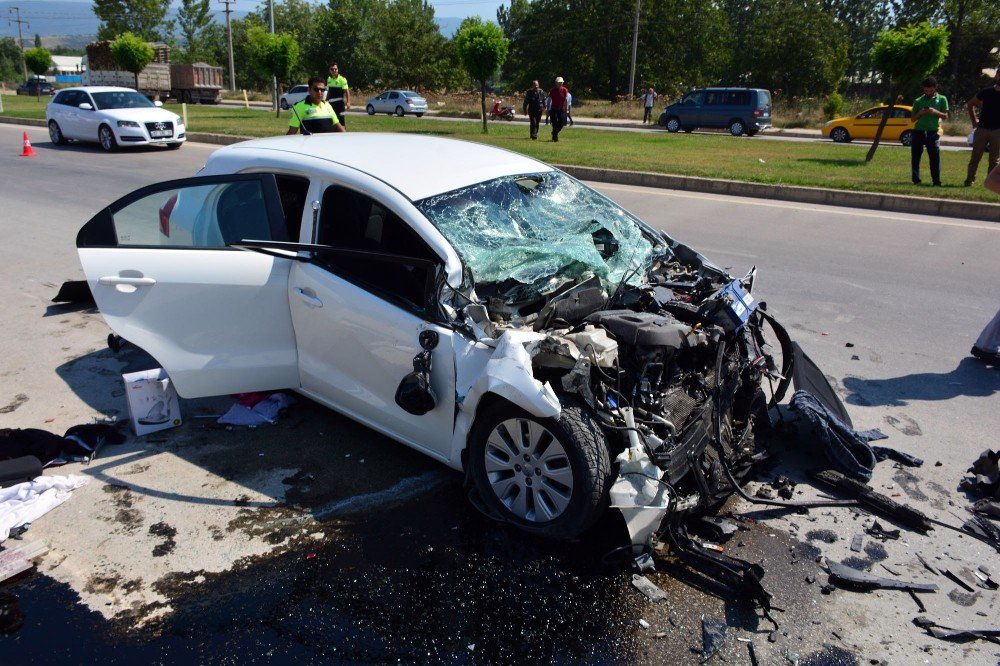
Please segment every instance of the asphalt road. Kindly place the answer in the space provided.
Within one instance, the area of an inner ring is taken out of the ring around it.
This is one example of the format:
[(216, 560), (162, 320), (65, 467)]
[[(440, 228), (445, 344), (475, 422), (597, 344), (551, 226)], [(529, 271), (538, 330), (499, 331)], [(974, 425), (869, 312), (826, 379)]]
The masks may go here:
[[(996, 663), (997, 648), (981, 643), (957, 646), (935, 640), (912, 625), (915, 605), (903, 592), (818, 594), (816, 554), (839, 560), (856, 555), (882, 576), (881, 560), (910, 580), (930, 579), (913, 552), (957, 573), (981, 564), (1000, 572), (1000, 556), (978, 543), (943, 530), (880, 544), (868, 538), (863, 555), (851, 553), (848, 544), (870, 519), (845, 510), (812, 511), (810, 515), (773, 515), (738, 502), (728, 508), (760, 520), (732, 550), (765, 566), (782, 627), (767, 641), (770, 626), (739, 606), (706, 595), (662, 572), (650, 575), (672, 598), (659, 606), (649, 605), (630, 588), (626, 574), (603, 571), (592, 562), (617, 537), (613, 524), (569, 550), (496, 527), (467, 507), (457, 478), (429, 461), (315, 405), (302, 404), (286, 424), (271, 430), (233, 432), (202, 429), (230, 401), (185, 401), (185, 426), (105, 451), (93, 466), (69, 465), (60, 471), (92, 478), (63, 506), (36, 522), (24, 538), (45, 540), (51, 547), (35, 576), (12, 587), (27, 618), (22, 631), (0, 639), (0, 663), (34, 663), (55, 657), (131, 664), (134, 660), (270, 663), (283, 658), (304, 661), (589, 661), (593, 663), (697, 663), (702, 612), (728, 619), (732, 634), (753, 639), (763, 663), (777, 663), (793, 652), (807, 663), (932, 662)], [(832, 380), (859, 428), (879, 427), (890, 436), (886, 444), (927, 460), (915, 471), (880, 462), (871, 485), (949, 523), (959, 524), (967, 501), (955, 488), (965, 469), (983, 449), (996, 446), (1000, 373), (968, 358), (968, 348), (1000, 304), (1000, 224), (596, 184), (596, 188), (738, 275), (757, 265), (756, 293)], [(38, 158), (19, 158), (22, 127), (0, 125), (0, 213), (6, 237), (0, 255), (5, 288), (0, 295), (7, 333), (0, 341), (0, 426), (57, 430), (98, 416), (126, 414), (118, 374), (145, 362), (134, 353), (114, 356), (103, 346), (108, 330), (96, 312), (48, 303), (62, 281), (83, 278), (73, 243), (78, 228), (107, 203), (147, 183), (193, 175), (216, 147), (189, 143), (179, 151), (143, 150), (104, 155), (96, 146), (53, 147), (37, 127), (30, 131)], [(953, 627), (995, 626), (997, 592), (965, 593), (941, 576), (939, 593), (922, 596), (930, 618)], [(801, 481), (811, 453), (782, 452), (775, 468)], [(335, 506), (345, 513), (329, 523), (302, 525), (300, 508)], [(746, 646), (730, 638), (724, 655), (730, 663), (748, 663)]]

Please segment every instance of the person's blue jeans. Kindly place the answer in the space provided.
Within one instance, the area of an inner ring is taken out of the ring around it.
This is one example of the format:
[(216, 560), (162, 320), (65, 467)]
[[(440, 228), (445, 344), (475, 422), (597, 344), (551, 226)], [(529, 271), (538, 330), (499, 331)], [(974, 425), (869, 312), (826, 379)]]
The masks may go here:
[(940, 162), (939, 133), (935, 131), (914, 130), (911, 147), (911, 178), (913, 183), (918, 184), (921, 180), (919, 175), (921, 159), (925, 146), (927, 150), (932, 182), (936, 185), (941, 185), (940, 172)]

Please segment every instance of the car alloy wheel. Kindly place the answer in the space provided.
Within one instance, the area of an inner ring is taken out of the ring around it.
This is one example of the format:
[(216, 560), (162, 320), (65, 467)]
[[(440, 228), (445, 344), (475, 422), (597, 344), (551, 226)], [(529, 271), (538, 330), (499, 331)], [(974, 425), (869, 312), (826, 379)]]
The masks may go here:
[(841, 143), (845, 143), (850, 142), (851, 138), (849, 133), (846, 129), (841, 127), (837, 127), (832, 130), (830, 134), (831, 139), (835, 142)]
[(289, 106), (286, 100), (282, 98), (279, 102), (279, 107), (283, 110), (288, 110)]
[(666, 128), (668, 132), (675, 133), (681, 129), (681, 125), (679, 119), (676, 117), (670, 117), (666, 123)]
[(51, 142), (55, 145), (63, 145), (66, 141), (56, 121), (53, 120), (49, 122), (48, 129)]
[(113, 152), (117, 147), (117, 143), (112, 131), (107, 125), (102, 125), (99, 129), (99, 142), (103, 150), (107, 152)]
[(913, 137), (913, 132), (910, 130), (905, 130), (900, 136), (900, 141), (902, 145), (908, 147), (912, 145)]
[(729, 126), (729, 131), (731, 135), (736, 136), (742, 136), (745, 130), (744, 123), (740, 120), (732, 120)]
[(404, 110), (401, 106), (397, 106), (395, 110), (395, 115), (398, 117), (402, 117), (406, 114)]
[(606, 506), (606, 493), (611, 481), (611, 467), (607, 444), (599, 424), (578, 404), (565, 399), (559, 418), (539, 418), (503, 400), (499, 400), (481, 412), (471, 433), (469, 460), (470, 474), (479, 496), (492, 514), (527, 531), (553, 538), (568, 539), (577, 537), (600, 516)]
[(367, 104), (366, 110), (367, 114), (371, 116), (375, 115), (375, 109), (373, 105), (369, 104), (368, 106)]

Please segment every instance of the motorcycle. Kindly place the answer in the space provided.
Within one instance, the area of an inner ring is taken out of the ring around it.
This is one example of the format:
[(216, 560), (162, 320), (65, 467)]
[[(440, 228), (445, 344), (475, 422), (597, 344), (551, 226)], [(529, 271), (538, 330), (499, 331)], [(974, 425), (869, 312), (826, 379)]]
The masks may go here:
[(495, 100), (494, 105), (489, 115), (489, 120), (501, 120), (512, 121), (515, 116), (515, 111), (513, 106), (503, 106), (503, 100)]

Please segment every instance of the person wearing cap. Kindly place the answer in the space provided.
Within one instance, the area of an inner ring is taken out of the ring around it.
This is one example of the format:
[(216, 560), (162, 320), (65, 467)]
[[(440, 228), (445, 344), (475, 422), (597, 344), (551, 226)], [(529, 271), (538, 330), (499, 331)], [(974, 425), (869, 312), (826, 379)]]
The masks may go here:
[(925, 146), (927, 150), (933, 186), (941, 186), (940, 173), (940, 119), (947, 119), (949, 107), (946, 97), (937, 92), (937, 80), (932, 76), (928, 76), (922, 82), (923, 94), (914, 101), (911, 112), (915, 122), (911, 147), (911, 177), (913, 184), (920, 184), (920, 162)]
[(289, 123), (288, 135), (293, 135), (301, 130), (303, 134), (310, 134), (347, 131), (338, 121), (337, 115), (333, 108), (325, 99), (327, 89), (324, 78), (316, 76), (308, 80), (309, 94), (302, 100), (294, 105), (291, 110), (291, 117)]
[[(981, 90), (968, 101), (967, 108), (974, 132), (970, 160), (968, 164), (965, 186), (971, 186), (975, 181), (976, 174), (983, 154), (989, 145), (988, 173), (992, 172), (1000, 161), (1000, 69), (997, 69), (991, 87)], [(980, 107), (978, 118), (975, 111), (976, 107)]]
[(568, 105), (569, 90), (564, 85), (564, 79), (559, 75), (555, 80), (555, 85), (549, 90), (550, 103), (551, 109), (550, 110), (552, 130), (552, 142), (558, 142), (558, 135), (565, 124)]

